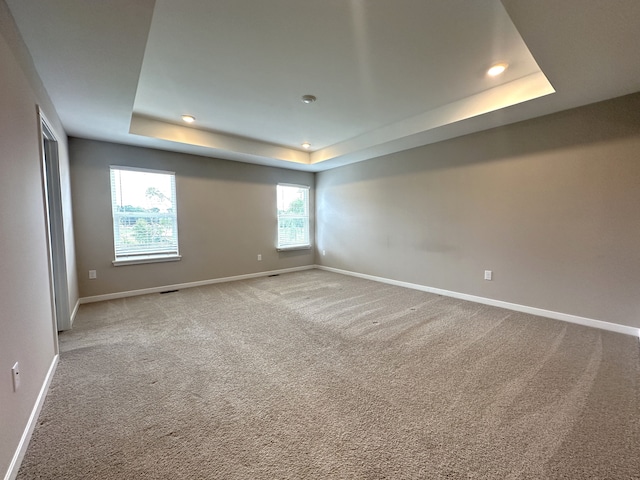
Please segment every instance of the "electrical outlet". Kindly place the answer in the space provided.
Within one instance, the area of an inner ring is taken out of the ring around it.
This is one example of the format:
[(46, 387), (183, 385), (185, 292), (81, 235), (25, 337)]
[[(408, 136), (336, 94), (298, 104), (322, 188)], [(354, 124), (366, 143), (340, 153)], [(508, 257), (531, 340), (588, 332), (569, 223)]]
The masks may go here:
[(323, 249), (322, 252), (322, 256), (326, 256), (326, 250)]
[(490, 270), (485, 270), (484, 273), (484, 279), (490, 281), (492, 280), (492, 271)]
[(18, 389), (20, 385), (19, 364), (17, 361), (12, 368), (11, 370), (12, 374), (13, 384), (13, 390), (15, 393)]
[(262, 261), (262, 255), (260, 254), (257, 255), (257, 260), (260, 261)]
[(89, 270), (89, 279), (96, 279), (97, 277), (97, 271), (95, 270)]

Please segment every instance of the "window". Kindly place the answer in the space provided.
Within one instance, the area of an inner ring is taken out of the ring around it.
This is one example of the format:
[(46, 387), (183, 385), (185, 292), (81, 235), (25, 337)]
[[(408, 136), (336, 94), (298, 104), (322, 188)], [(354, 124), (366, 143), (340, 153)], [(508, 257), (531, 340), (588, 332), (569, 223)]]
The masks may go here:
[(277, 187), (277, 207), (278, 229), (277, 246), (278, 250), (294, 249), (299, 248), (310, 248), (309, 205), (309, 187), (305, 186), (279, 184)]
[(177, 216), (175, 182), (175, 173), (169, 172), (112, 166), (110, 169), (115, 258), (114, 265), (118, 265), (175, 260), (179, 260), (178, 247)]

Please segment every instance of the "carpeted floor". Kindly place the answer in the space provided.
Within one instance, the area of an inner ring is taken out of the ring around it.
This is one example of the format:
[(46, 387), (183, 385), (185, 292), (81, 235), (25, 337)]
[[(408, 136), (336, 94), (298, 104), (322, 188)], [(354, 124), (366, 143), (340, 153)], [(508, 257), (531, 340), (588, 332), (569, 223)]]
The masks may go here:
[(640, 347), (636, 338), (317, 270), (303, 272), (85, 305), (81, 305), (73, 332), (61, 334), (61, 360), (17, 479), (250, 479), (640, 479)]

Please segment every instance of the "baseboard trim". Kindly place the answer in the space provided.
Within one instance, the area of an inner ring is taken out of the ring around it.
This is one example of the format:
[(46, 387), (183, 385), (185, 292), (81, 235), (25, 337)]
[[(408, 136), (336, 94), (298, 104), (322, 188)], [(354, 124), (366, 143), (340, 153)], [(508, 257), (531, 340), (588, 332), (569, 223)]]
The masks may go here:
[(319, 265), (315, 268), (332, 272), (370, 280), (393, 285), (427, 292), (450, 297), (507, 309), (582, 325), (634, 336), (640, 338), (640, 328), (632, 327), (594, 319), (558, 312), (482, 297), (401, 281), (365, 274)]
[(304, 266), (268, 271), (240, 275), (179, 284), (175, 284), (136, 290), (120, 292), (80, 298), (79, 303), (83, 304), (123, 298), (148, 294), (158, 293), (169, 290), (177, 290), (202, 286), (219, 283), (229, 282), (262, 277), (281, 274), (314, 269), (316, 265), (308, 265)]
[(56, 369), (60, 355), (55, 355), (52, 361), (34, 406), (13, 458), (5, 475), (3, 480), (14, 480), (17, 476), (21, 464), (23, 459), (43, 405)]
[(80, 305), (80, 300), (79, 298), (76, 302), (75, 306), (70, 317), (70, 325), (72, 329), (73, 325), (73, 324)]

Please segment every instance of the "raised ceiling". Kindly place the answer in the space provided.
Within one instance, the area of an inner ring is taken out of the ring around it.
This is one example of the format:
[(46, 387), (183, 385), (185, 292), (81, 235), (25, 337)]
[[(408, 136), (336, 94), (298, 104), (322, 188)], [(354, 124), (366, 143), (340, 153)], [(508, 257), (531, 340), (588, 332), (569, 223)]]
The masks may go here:
[[(47, 90), (69, 135), (284, 167), (317, 171), (640, 90), (640, 70), (634, 45), (640, 44), (640, 2), (633, 0), (536, 0), (393, 0), (269, 0), (102, 0), (6, 0)], [(487, 68), (497, 62), (509, 63), (507, 71), (497, 79), (486, 75)], [(188, 126), (179, 119), (182, 114), (193, 114), (198, 121)], [(303, 94), (313, 94), (319, 99), (308, 106), (300, 101)], [(311, 144), (309, 151), (302, 148), (303, 141)]]

